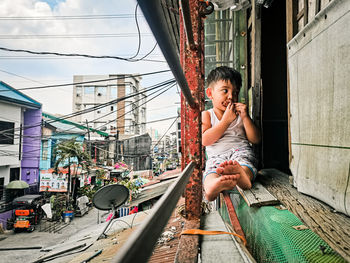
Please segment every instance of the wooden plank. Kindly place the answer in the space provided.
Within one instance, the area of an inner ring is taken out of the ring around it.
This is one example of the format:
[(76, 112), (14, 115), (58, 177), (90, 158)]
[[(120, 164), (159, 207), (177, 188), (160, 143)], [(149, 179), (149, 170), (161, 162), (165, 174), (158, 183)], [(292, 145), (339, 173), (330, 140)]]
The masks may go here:
[[(297, 9), (297, 5), (296, 1), (291, 0), (287, 0), (286, 7), (286, 37), (287, 43), (293, 39), (297, 32), (297, 24), (296, 17)], [(289, 160), (289, 164), (291, 163), (292, 159), (291, 137), (290, 116), (291, 118), (290, 105), (290, 80), (288, 62), (287, 64), (287, 98), (288, 130), (288, 140)], [(288, 53), (287, 55), (287, 61), (288, 59)]]
[[(199, 235), (181, 235), (177, 252), (175, 258), (174, 262), (177, 263), (189, 263), (198, 262), (199, 239)], [(184, 225), (183, 230), (190, 229), (200, 229), (200, 219), (196, 220), (185, 220), (185, 224)]]
[(305, 11), (304, 13), (305, 8), (304, 7), (301, 11), (300, 9), (300, 13), (299, 11), (296, 16), (296, 20), (299, 21), (303, 16), (304, 18)]
[(304, 0), (304, 27), (308, 22), (308, 0)]
[[(255, 262), (250, 255), (246, 255), (238, 246), (236, 242), (233, 242), (231, 235), (223, 234), (225, 235), (203, 235), (201, 245), (201, 263), (219, 262), (246, 263), (251, 262), (249, 263)], [(220, 231), (231, 232), (231, 229), (227, 229), (218, 212), (219, 211), (214, 211), (204, 216), (203, 217), (203, 230), (214, 231)]]
[[(261, 70), (261, 8), (256, 4), (256, 0), (252, 0), (252, 9), (251, 14), (252, 20), (251, 47), (252, 59), (251, 64), (251, 68), (252, 102), (252, 118), (255, 125), (260, 129), (262, 126), (262, 108), (261, 110), (262, 103)], [(254, 146), (254, 151), (258, 159), (261, 160), (262, 151), (262, 144)]]
[(263, 169), (259, 175), (259, 182), (266, 187), (266, 189), (278, 198), (285, 207), (293, 213), (307, 226), (318, 235), (346, 260), (350, 262), (350, 218), (343, 214), (337, 212), (332, 208), (324, 203), (301, 193), (289, 183), (289, 176), (275, 169)]
[(321, 10), (321, 0), (316, 0), (315, 15)]
[(287, 43), (296, 35), (297, 31), (297, 11), (298, 9), (297, 2), (293, 0), (287, 0), (286, 7), (286, 16), (287, 36)]
[(279, 204), (279, 200), (274, 197), (264, 186), (257, 182), (255, 182), (252, 188), (248, 190), (243, 190), (237, 186), (237, 188), (243, 198), (250, 207), (258, 207), (266, 205), (272, 205)]

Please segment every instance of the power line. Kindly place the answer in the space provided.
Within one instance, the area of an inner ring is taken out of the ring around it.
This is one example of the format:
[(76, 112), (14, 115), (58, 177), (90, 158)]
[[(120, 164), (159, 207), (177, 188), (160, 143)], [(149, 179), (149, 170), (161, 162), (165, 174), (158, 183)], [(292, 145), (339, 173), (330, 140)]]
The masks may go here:
[(10, 52), (21, 52), (38, 55), (53, 55), (57, 56), (74, 57), (84, 57), (89, 58), (108, 59), (114, 59), (121, 60), (129, 62), (137, 62), (143, 60), (143, 61), (154, 62), (167, 62), (165, 61), (154, 60), (144, 59), (135, 59), (125, 58), (117, 56), (100, 56), (84, 54), (70, 53), (49, 52), (45, 51), (40, 51), (42, 52), (28, 50), (22, 49), (13, 49), (2, 47), (0, 47), (0, 50), (2, 50)]
[[(134, 103), (132, 101), (130, 104), (123, 106), (125, 107), (119, 108), (108, 113), (95, 119), (88, 121), (90, 123), (97, 123), (97, 121), (103, 118), (116, 112), (118, 112), (133, 104)], [(165, 86), (148, 95), (149, 96), (150, 96), (166, 88), (168, 86)], [(111, 122), (115, 121), (120, 118), (131, 112), (132, 111), (130, 111), (112, 120)], [(134, 102), (138, 102), (144, 98), (142, 98)], [(68, 131), (70, 130), (74, 128), (72, 128), (64, 131)], [(144, 103), (139, 106), (141, 106), (146, 103)], [(95, 129), (99, 129), (101, 128), (97, 128)], [(107, 122), (106, 125), (108, 124)], [(168, 83), (167, 85), (169, 85)], [(102, 125), (101, 127), (103, 127)]]
[[(122, 108), (117, 109), (106, 114), (100, 117), (93, 120), (89, 121), (90, 123), (92, 122), (96, 122), (96, 121), (105, 117), (116, 112), (118, 112), (123, 109), (124, 109), (129, 106), (136, 102), (138, 102), (142, 100), (143, 98), (140, 99), (134, 102), (129, 103), (131, 104), (126, 105)], [(156, 90), (156, 91), (152, 93), (147, 95), (148, 96), (150, 96), (158, 92), (163, 89), (168, 88), (166, 87), (170, 85), (174, 82), (170, 82), (168, 83), (158, 90)], [(128, 112), (123, 115), (124, 116), (128, 113), (130, 112)]]
[[(133, 125), (128, 125), (122, 126), (122, 127), (126, 128), (124, 127), (138, 126), (144, 124), (149, 124), (153, 123), (160, 122), (173, 119), (176, 118), (178, 118), (178, 116), (173, 116), (175, 117), (169, 117), (161, 119), (151, 121), (139, 124), (140, 123), (137, 123)], [(120, 128), (119, 126), (118, 128)]]
[(175, 123), (179, 117), (180, 116), (177, 116), (173, 123), (172, 123), (163, 135), (153, 147), (151, 151), (152, 153), (154, 149), (159, 143), (167, 133), (170, 129)]
[[(58, 59), (63, 60), (68, 59), (72, 60), (75, 59), (86, 59), (88, 58), (78, 57), (66, 57), (48, 56), (39, 56), (41, 57), (36, 56), (32, 56), (28, 55), (30, 56), (0, 56), (0, 59), (5, 59), (10, 60), (15, 59), (28, 60), (32, 59), (35, 60), (54, 59)], [(142, 54), (142, 56), (149, 56), (150, 53), (152, 53), (157, 45), (157, 42), (153, 47), (151, 51), (145, 54)], [(152, 57), (162, 57), (162, 55), (160, 54), (152, 54), (151, 58)], [(131, 54), (128, 54), (124, 56), (128, 56)], [(141, 57), (140, 59), (142, 59)]]
[[(5, 150), (1, 150), (0, 148), (0, 152), (6, 153), (5, 154), (5, 155), (0, 153), (0, 156), (17, 156), (20, 154), (15, 152), (17, 152), (18, 151)], [(174, 117), (169, 117), (161, 119), (159, 119), (143, 123), (141, 124), (147, 124), (169, 120), (176, 118), (175, 122), (177, 120), (179, 116), (172, 116)], [(34, 152), (40, 151), (41, 147), (39, 144), (39, 148), (28, 151), (22, 151), (22, 157), (24, 154), (28, 154)], [(158, 144), (168, 131), (171, 127), (174, 124), (172, 124), (155, 146)], [(140, 124), (136, 124), (134, 125), (126, 125), (121, 127), (126, 127), (142, 125)], [(48, 146), (46, 147), (42, 147), (48, 149), (51, 148)], [(21, 144), (24, 145), (33, 145), (31, 144)], [(35, 158), (31, 158), (34, 159), (38, 159), (36, 156)], [(152, 151), (154, 149), (153, 147)]]
[(106, 103), (103, 103), (93, 107), (79, 111), (66, 115), (63, 117), (61, 117), (61, 119), (65, 119), (73, 117), (78, 115), (88, 113), (95, 110), (108, 106), (138, 95), (142, 94), (161, 87), (170, 83), (174, 83), (175, 81), (176, 80), (172, 79), (157, 84), (149, 87), (139, 92), (133, 93), (130, 94), (123, 97), (120, 97), (116, 99), (110, 101)]
[[(96, 106), (94, 106), (90, 108), (75, 112), (60, 117), (58, 118), (57, 116), (57, 120), (54, 120), (47, 122), (48, 124), (56, 122), (60, 120), (64, 120), (70, 118), (80, 115), (85, 114), (110, 105), (115, 104), (126, 99), (142, 94), (169, 84), (176, 82), (174, 81), (176, 80), (172, 79), (170, 80), (164, 81), (160, 83), (156, 84), (144, 89), (140, 92), (132, 93), (123, 97), (120, 97), (116, 99), (109, 101), (105, 103), (102, 103)], [(15, 131), (19, 131), (21, 128), (17, 126), (17, 128), (8, 129), (6, 130), (0, 131), (0, 135), (3, 134), (10, 134), (7, 132)], [(22, 127), (22, 130), (23, 130), (36, 127), (41, 126), (42, 122), (40, 120), (40, 123)]]
[[(135, 108), (137, 108), (150, 101), (164, 93), (174, 86), (175, 84), (173, 85), (160, 93), (161, 94), (158, 94), (154, 97), (142, 104), (137, 107)], [(105, 127), (103, 126), (107, 125), (112, 122), (116, 120), (111, 120), (113, 121), (110, 121), (106, 123), (105, 124), (98, 127), (95, 129), (101, 129), (101, 127)], [(130, 111), (128, 112), (123, 115), (118, 118), (120, 118), (124, 116), (128, 113), (132, 111)]]
[[(10, 17), (12, 16), (6, 17), (0, 17), (0, 20), (6, 20), (10, 21), (15, 20), (13, 21), (22, 20), (74, 20), (95, 19), (125, 19), (134, 18), (134, 14), (106, 14), (104, 15), (86, 15), (66, 16), (27, 16), (19, 17), (21, 16), (14, 17), (16, 16)], [(140, 17), (145, 17), (142, 15), (137, 15)]]
[(12, 75), (26, 80), (38, 83), (39, 84), (45, 85), (44, 83), (34, 80), (28, 78), (23, 76), (21, 76), (17, 74), (13, 73), (3, 70), (0, 69), (0, 71), (10, 75)]
[(71, 83), (61, 84), (53, 85), (39, 86), (35, 87), (31, 87), (16, 89), (19, 90), (25, 90), (40, 89), (58, 87), (67, 86), (80, 85), (85, 84), (96, 83), (101, 82), (114, 80), (125, 79), (135, 77), (151, 75), (163, 73), (171, 71), (169, 70), (162, 70), (164, 71), (159, 71), (146, 73), (140, 74), (129, 75), (125, 75), (122, 77), (110, 78), (98, 80), (91, 81), (87, 81)]
[[(141, 35), (145, 37), (150, 37), (154, 36), (150, 33), (144, 33), (140, 34), (134, 33), (101, 33), (99, 34), (62, 34), (64, 35), (58, 34), (32, 34), (10, 35), (0, 35), (0, 39), (6, 40), (21, 39), (58, 39), (62, 38), (66, 39), (93, 38), (125, 38), (136, 37), (140, 37)], [(129, 58), (127, 59), (132, 59), (133, 57)]]
[(138, 46), (136, 54), (130, 57), (129, 59), (132, 59), (136, 57), (139, 53), (141, 45), (141, 34), (137, 18), (137, 12), (139, 4), (137, 3), (135, 8), (135, 12), (134, 17), (135, 15), (135, 21), (138, 33)]
[[(28, 81), (34, 82), (40, 84), (45, 85), (47, 85), (43, 83), (29, 78), (13, 73), (8, 71), (2, 70), (0, 68), (0, 71), (5, 73), (11, 75), (24, 79)], [(62, 90), (60, 91), (67, 92), (67, 91), (63, 89), (59, 89)]]

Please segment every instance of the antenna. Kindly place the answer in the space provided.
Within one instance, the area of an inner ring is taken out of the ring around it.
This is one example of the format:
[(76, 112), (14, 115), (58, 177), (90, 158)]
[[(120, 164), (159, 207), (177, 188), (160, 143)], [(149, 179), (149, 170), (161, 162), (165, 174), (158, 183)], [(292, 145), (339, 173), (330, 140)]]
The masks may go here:
[(92, 200), (93, 204), (97, 209), (102, 210), (112, 210), (113, 215), (106, 226), (98, 239), (103, 238), (101, 237), (106, 238), (107, 236), (105, 233), (106, 230), (112, 222), (115, 215), (116, 208), (117, 208), (126, 202), (129, 196), (129, 191), (125, 186), (117, 184), (112, 184), (103, 187), (97, 191), (94, 195)]

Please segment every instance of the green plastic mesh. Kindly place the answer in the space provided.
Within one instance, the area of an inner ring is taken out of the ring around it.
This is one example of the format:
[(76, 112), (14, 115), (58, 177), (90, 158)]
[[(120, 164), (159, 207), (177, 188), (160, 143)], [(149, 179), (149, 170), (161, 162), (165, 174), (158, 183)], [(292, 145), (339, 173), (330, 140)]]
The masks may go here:
[(281, 210), (273, 206), (266, 206), (258, 208), (248, 207), (242, 198), (236, 210), (237, 215), (247, 240), (249, 248), (254, 258), (259, 262), (313, 262), (321, 263), (330, 262), (334, 263), (341, 262), (346, 262), (343, 258), (336, 253), (332, 248), (317, 235), (309, 229), (297, 230), (292, 226), (299, 226), (304, 224), (293, 214), (287, 210)]

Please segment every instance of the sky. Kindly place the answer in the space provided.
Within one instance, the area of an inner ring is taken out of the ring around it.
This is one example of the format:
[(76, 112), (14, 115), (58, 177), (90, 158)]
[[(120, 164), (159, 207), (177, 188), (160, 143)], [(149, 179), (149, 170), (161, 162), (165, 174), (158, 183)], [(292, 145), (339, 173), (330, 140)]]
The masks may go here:
[[(0, 0), (0, 47), (12, 49), (22, 49), (39, 52), (75, 53), (101, 56), (105, 55), (123, 57), (129, 57), (136, 54), (138, 47), (138, 39), (135, 15), (136, 0)], [(125, 62), (121, 60), (107, 59), (98, 59), (63, 57), (50, 55), (33, 55), (21, 52), (11, 52), (0, 50), (0, 80), (17, 89), (24, 88), (57, 84), (73, 83), (73, 75), (137, 74), (165, 70), (169, 68), (158, 46), (147, 59), (156, 61)], [(43, 111), (53, 114), (68, 114), (72, 112), (72, 106), (73, 86), (66, 87), (20, 91), (43, 104)], [(176, 86), (162, 95), (147, 104), (147, 122), (177, 116), (180, 98)], [(141, 34), (141, 45), (139, 54), (136, 58), (141, 57), (146, 54), (152, 49), (156, 42), (143, 16), (140, 8), (138, 8), (138, 18)], [(144, 77), (141, 82), (142, 87), (147, 87), (172, 78), (172, 73), (168, 72)], [(158, 122), (147, 125), (147, 128), (157, 129), (160, 133), (164, 133), (174, 120)], [(175, 125), (170, 130), (175, 130)]]

